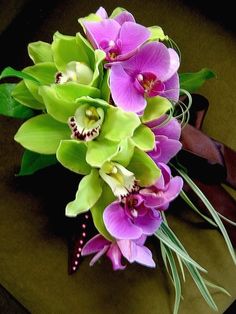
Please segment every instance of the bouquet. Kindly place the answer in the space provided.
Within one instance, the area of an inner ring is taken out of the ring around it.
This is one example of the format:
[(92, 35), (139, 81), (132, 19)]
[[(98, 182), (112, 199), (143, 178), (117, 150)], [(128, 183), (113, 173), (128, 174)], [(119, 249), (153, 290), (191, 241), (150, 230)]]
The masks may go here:
[[(225, 293), (224, 289), (206, 280), (200, 273), (207, 271), (191, 258), (180, 241), (169, 226), (166, 214), (170, 204), (180, 195), (194, 211), (198, 212), (203, 218), (221, 230), (233, 259), (236, 263), (234, 250), (221, 219), (227, 219), (219, 214), (186, 172), (178, 157), (182, 147), (180, 139), (181, 132), (189, 120), (192, 98), (190, 94), (208, 79), (214, 77), (214, 73), (206, 68), (196, 73), (178, 74), (181, 57), (179, 48), (172, 39), (167, 36), (160, 26), (145, 27), (137, 23), (131, 13), (121, 8), (115, 9), (109, 17), (105, 9), (101, 7), (96, 13), (79, 19), (85, 35), (78, 33), (74, 36), (55, 33), (51, 44), (40, 41), (28, 44), (28, 53), (34, 64), (20, 71), (7, 67), (1, 74), (0, 79), (15, 77), (21, 79), (18, 83), (4, 83), (0, 85), (0, 113), (9, 116), (26, 120), (21, 126), (15, 136), (15, 140), (25, 148), (19, 175), (30, 175), (43, 168), (58, 163), (78, 175), (78, 189), (74, 200), (68, 203), (65, 210), (66, 216), (81, 218), (80, 235), (72, 259), (71, 272), (77, 271), (81, 256), (92, 255), (91, 266), (104, 255), (110, 259), (114, 270), (124, 270), (129, 263), (135, 262), (148, 267), (156, 267), (152, 253), (145, 243), (147, 238), (153, 236), (159, 240), (163, 261), (175, 287), (176, 294), (174, 308), (174, 313), (178, 312), (181, 296), (180, 270), (184, 279), (184, 265), (190, 273), (200, 292), (211, 308), (218, 309), (208, 290), (208, 286), (216, 288)], [(183, 190), (184, 181), (188, 184), (205, 205), (212, 217), (206, 216), (200, 211)], [(88, 224), (92, 221), (98, 234), (89, 239)]]

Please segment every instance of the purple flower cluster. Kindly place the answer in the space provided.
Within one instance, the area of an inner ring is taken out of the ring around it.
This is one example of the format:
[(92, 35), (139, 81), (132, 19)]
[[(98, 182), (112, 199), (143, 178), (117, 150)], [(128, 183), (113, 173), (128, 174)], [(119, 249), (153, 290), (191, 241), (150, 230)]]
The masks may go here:
[[(106, 11), (101, 7), (96, 14), (100, 17), (100, 21), (92, 22), (88, 21), (84, 22), (87, 37), (94, 48), (103, 50), (106, 54), (106, 62), (105, 67), (110, 69), (110, 86), (112, 98), (116, 106), (124, 110), (141, 114), (145, 109), (148, 99), (157, 96), (161, 96), (173, 101), (178, 101), (179, 95), (179, 80), (177, 72), (180, 63), (177, 53), (172, 49), (157, 41), (150, 42), (150, 31), (143, 26), (136, 23), (134, 17), (129, 12), (125, 11), (113, 18), (108, 18)], [(166, 122), (166, 115), (156, 120), (148, 123), (147, 125), (155, 135), (155, 148), (147, 153), (157, 165), (161, 172), (159, 179), (151, 186), (142, 187), (136, 184), (136, 188), (125, 196), (118, 198), (105, 208), (103, 216), (105, 227), (112, 237), (112, 241), (106, 239), (101, 235), (97, 235), (86, 244), (82, 252), (83, 255), (96, 253), (90, 264), (93, 265), (104, 253), (112, 262), (114, 270), (126, 268), (122, 263), (122, 256), (126, 258), (130, 263), (135, 262), (151, 267), (155, 267), (151, 252), (144, 244), (147, 237), (155, 233), (162, 223), (161, 211), (166, 210), (170, 202), (176, 198), (182, 189), (183, 181), (179, 176), (172, 177), (170, 168), (166, 164), (173, 158), (181, 148), (180, 138), (181, 128), (179, 122), (173, 118)]]

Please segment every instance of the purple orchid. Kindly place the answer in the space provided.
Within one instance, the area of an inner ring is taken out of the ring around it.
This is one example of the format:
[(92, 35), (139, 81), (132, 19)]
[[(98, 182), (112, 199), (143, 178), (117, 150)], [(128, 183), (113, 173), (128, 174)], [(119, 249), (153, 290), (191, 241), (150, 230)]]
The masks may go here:
[(179, 194), (183, 186), (183, 182), (182, 178), (178, 176), (172, 177), (170, 168), (166, 165), (162, 163), (157, 164), (161, 170), (162, 174), (161, 176), (153, 186), (140, 190), (140, 193), (144, 199), (144, 205), (148, 207), (154, 207), (159, 210), (165, 210), (169, 207), (169, 203), (175, 199)]
[(113, 266), (113, 270), (122, 270), (127, 267), (121, 263), (122, 254), (130, 263), (136, 262), (149, 267), (155, 267), (155, 263), (152, 258), (152, 254), (150, 250), (146, 247), (144, 245), (147, 237), (143, 236), (138, 239), (133, 241), (131, 240), (117, 240), (116, 242), (112, 242), (104, 238), (102, 235), (98, 234), (86, 243), (82, 250), (82, 254), (83, 256), (92, 254), (96, 253), (90, 262), (90, 266), (93, 266), (96, 261), (104, 254), (111, 260)]
[(104, 19), (98, 22), (84, 22), (87, 37), (95, 49), (100, 49), (106, 52), (106, 60), (110, 62), (117, 61), (125, 60), (134, 54), (137, 49), (149, 38), (150, 34), (149, 30), (143, 26), (133, 22), (134, 21), (125, 21), (125, 19), (130, 19), (123, 15), (114, 19)]
[(132, 193), (127, 196), (123, 198), (121, 202), (115, 201), (106, 207), (103, 215), (103, 219), (106, 227), (110, 234), (114, 237), (118, 239), (137, 239), (144, 235), (152, 235), (160, 226), (162, 221), (161, 217), (160, 212), (153, 208), (146, 207), (144, 203), (144, 198), (138, 193)]
[[(116, 105), (127, 111), (131, 111), (139, 113), (143, 111), (147, 102), (146, 98), (160, 95), (174, 101), (178, 101), (179, 95), (179, 80), (177, 72), (179, 65), (179, 58), (176, 52), (172, 48), (167, 48), (164, 44), (157, 42), (151, 42), (153, 43), (148, 43), (141, 47), (138, 52), (126, 61), (112, 64), (111, 71), (110, 84), (112, 97)], [(126, 35), (129, 39), (128, 31)]]
[(158, 164), (159, 162), (168, 163), (170, 159), (176, 155), (181, 149), (182, 145), (179, 140), (181, 133), (181, 127), (179, 122), (174, 118), (170, 119), (167, 123), (162, 126), (161, 125), (165, 120), (167, 116), (164, 116), (147, 124), (153, 132), (155, 136), (155, 146), (153, 150), (148, 153), (151, 158)]
[[(119, 23), (121, 25), (125, 23), (126, 22), (135, 22), (134, 16), (129, 12), (125, 10), (120, 13), (121, 14), (116, 15), (113, 19)], [(108, 15), (106, 11), (103, 7), (101, 7), (96, 11), (96, 15), (97, 15), (102, 19), (108, 19)]]

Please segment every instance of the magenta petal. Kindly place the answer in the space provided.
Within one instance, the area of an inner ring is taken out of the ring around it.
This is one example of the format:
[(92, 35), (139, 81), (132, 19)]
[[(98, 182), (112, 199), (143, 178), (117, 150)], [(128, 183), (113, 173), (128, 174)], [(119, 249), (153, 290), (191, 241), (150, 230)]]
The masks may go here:
[(89, 40), (92, 44), (94, 48), (99, 48), (101, 42), (105, 40), (108, 41), (113, 40), (114, 42), (117, 38), (120, 30), (120, 24), (114, 20), (109, 19), (105, 19), (100, 22), (84, 22), (84, 25), (86, 30), (86, 34)]
[(169, 202), (175, 199), (179, 194), (183, 187), (183, 181), (181, 177), (177, 176), (175, 177), (173, 177), (170, 181), (168, 188), (165, 193), (165, 198), (167, 202)]
[(133, 240), (137, 245), (142, 246), (143, 246), (147, 238), (147, 236), (145, 235), (143, 235), (138, 239)]
[(177, 119), (173, 118), (170, 121), (162, 127), (154, 129), (153, 131), (155, 135), (163, 135), (171, 139), (179, 140), (181, 133), (181, 126)]
[(164, 92), (160, 93), (160, 95), (164, 97), (169, 99), (170, 100), (177, 102), (179, 99), (179, 87), (180, 89), (179, 82), (179, 77), (177, 73), (175, 73), (171, 78), (164, 82), (165, 88)]
[(170, 63), (168, 72), (167, 72), (165, 77), (165, 81), (172, 77), (177, 71), (179, 67), (180, 63), (179, 57), (175, 50), (171, 48), (168, 48), (168, 50), (170, 58)]
[(89, 264), (91, 266), (93, 266), (100, 257), (105, 254), (109, 247), (109, 245), (107, 245), (103, 247), (104, 248), (100, 250), (91, 260)]
[(100, 8), (96, 11), (96, 15), (100, 16), (102, 19), (107, 19), (108, 17), (108, 15), (106, 11), (103, 7), (98, 7)]
[(143, 233), (147, 235), (152, 235), (159, 227), (162, 221), (160, 214), (156, 217), (155, 218), (153, 214), (152, 216), (152, 210), (151, 208), (145, 216), (140, 216), (135, 220), (135, 224), (142, 229)]
[(132, 75), (140, 73), (152, 73), (156, 75), (158, 80), (163, 82), (169, 69), (170, 61), (170, 57), (169, 52), (165, 45), (161, 43), (151, 42), (153, 43), (148, 43), (141, 47), (139, 51), (132, 57), (128, 60), (123, 63), (125, 69), (128, 73)]
[(150, 34), (149, 30), (143, 26), (132, 22), (125, 22), (122, 26), (120, 30), (119, 38), (120, 38), (122, 45), (122, 54), (128, 53), (136, 49), (141, 45), (149, 38)]
[(81, 255), (86, 256), (84, 255), (89, 255), (97, 252), (103, 249), (104, 247), (105, 246), (110, 244), (110, 242), (102, 236), (103, 235), (98, 234), (88, 241), (84, 246), (82, 250)]
[(175, 140), (169, 139), (165, 136), (161, 135), (159, 135), (156, 137), (157, 143), (157, 145), (156, 143), (158, 149), (156, 151), (154, 150), (148, 153), (153, 160), (157, 163), (159, 162), (168, 163), (170, 160), (172, 158), (179, 152), (182, 146), (182, 145), (179, 141)]
[(137, 246), (134, 241), (128, 239), (126, 240), (121, 240), (117, 241), (117, 243), (121, 251), (123, 256), (131, 263), (133, 263), (135, 259), (136, 255), (136, 248)]
[(119, 64), (114, 64), (111, 69), (110, 81), (110, 85), (112, 97), (116, 105), (126, 111), (139, 112), (144, 109), (146, 105), (146, 101), (141, 93), (138, 92), (134, 85), (130, 76), (124, 71), (123, 67)]
[(124, 11), (118, 15), (115, 18), (114, 16), (114, 20), (115, 20), (121, 25), (125, 23), (126, 22), (135, 22), (135, 20), (132, 14), (127, 11)]
[(106, 254), (109, 258), (111, 261), (113, 266), (113, 270), (122, 270), (126, 268), (126, 266), (124, 265), (122, 265), (121, 261), (122, 255), (120, 250), (117, 244), (115, 243), (113, 243), (110, 247)]
[(109, 233), (113, 236), (118, 239), (135, 239), (139, 238), (142, 234), (142, 230), (138, 227), (134, 225), (126, 214), (124, 210), (120, 205), (119, 202), (114, 202), (108, 206), (105, 210), (103, 216), (104, 222), (107, 229)]
[(136, 254), (135, 261), (142, 265), (155, 268), (153, 267), (157, 266), (156, 265), (152, 257), (152, 253), (151, 252), (148, 248), (143, 246), (138, 246), (137, 244), (136, 250)]

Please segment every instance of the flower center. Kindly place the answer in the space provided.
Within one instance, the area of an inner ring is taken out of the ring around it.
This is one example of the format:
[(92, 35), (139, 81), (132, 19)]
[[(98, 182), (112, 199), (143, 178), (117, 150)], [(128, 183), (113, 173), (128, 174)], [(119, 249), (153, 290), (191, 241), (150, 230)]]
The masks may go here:
[(136, 77), (135, 81), (135, 85), (137, 89), (147, 97), (153, 97), (158, 95), (162, 92), (164, 91), (165, 87), (163, 83), (159, 80), (158, 79), (156, 75), (152, 73), (139, 73)]
[(109, 61), (114, 61), (118, 58), (116, 57), (121, 54), (121, 43), (120, 39), (115, 40), (117, 41), (111, 40), (104, 40), (100, 42), (100, 49), (101, 49), (106, 52), (106, 60)]
[(100, 129), (103, 122), (104, 117), (104, 113), (103, 109), (87, 105), (81, 105), (76, 111), (74, 116), (70, 117), (68, 122), (70, 129), (71, 127), (72, 133), (71, 138), (80, 140), (89, 141), (90, 141), (97, 137), (99, 134)]

